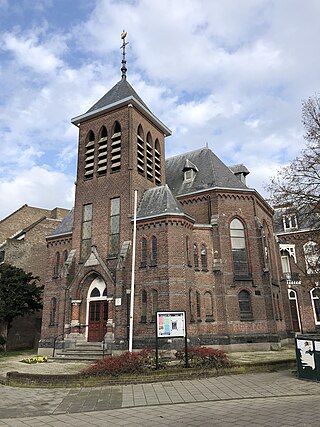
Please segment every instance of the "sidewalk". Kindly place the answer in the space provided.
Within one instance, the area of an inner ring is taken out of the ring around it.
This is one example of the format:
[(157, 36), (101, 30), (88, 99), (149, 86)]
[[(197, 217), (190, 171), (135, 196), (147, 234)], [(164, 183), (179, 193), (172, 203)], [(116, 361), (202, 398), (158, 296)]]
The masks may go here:
[[(85, 426), (158, 426), (204, 426), (245, 427), (250, 425), (268, 427), (275, 425), (289, 427), (298, 426), (317, 425), (319, 419), (315, 408), (320, 405), (320, 383), (299, 380), (291, 369), (277, 372), (252, 373), (240, 375), (233, 375), (181, 381), (165, 381), (156, 383), (74, 388), (19, 388), (0, 385), (0, 427), (48, 426), (52, 427)], [(43, 373), (47, 374), (76, 373), (84, 367), (87, 363), (65, 363), (53, 361), (36, 365), (27, 365), (20, 362), (21, 358), (15, 357), (4, 361), (0, 359), (0, 372), (3, 376), (9, 371), (16, 370), (23, 372)], [(233, 353), (230, 358), (243, 366), (247, 364), (294, 360), (294, 349), (285, 349), (280, 351), (247, 353)]]
[[(316, 425), (317, 416), (315, 408), (320, 404), (320, 384), (298, 380), (291, 371), (279, 371), (281, 372), (233, 375), (195, 380), (177, 381), (138, 385), (108, 386), (91, 388), (57, 389), (26, 389), (0, 386), (0, 426), (73, 426), (139, 425), (152, 426), (159, 425), (216, 426), (226, 425), (243, 426), (251, 425), (272, 426)], [(282, 417), (283, 422), (278, 418), (272, 422), (274, 416)], [(263, 418), (263, 422), (258, 422), (258, 417)], [(295, 416), (295, 410), (301, 405)]]

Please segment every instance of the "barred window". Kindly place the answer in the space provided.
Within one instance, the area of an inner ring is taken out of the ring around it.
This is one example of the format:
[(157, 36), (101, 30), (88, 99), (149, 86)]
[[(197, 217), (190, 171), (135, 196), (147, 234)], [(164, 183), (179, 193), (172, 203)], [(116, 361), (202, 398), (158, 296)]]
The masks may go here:
[(197, 314), (197, 321), (201, 321), (201, 301), (200, 294), (197, 290), (196, 292), (196, 298)]
[(152, 290), (151, 294), (152, 310), (152, 316), (151, 320), (154, 322), (156, 319), (156, 313), (158, 310), (158, 291), (156, 290)]
[(189, 291), (189, 302), (190, 318), (190, 322), (194, 322), (195, 320), (195, 297), (194, 292), (191, 288)]
[(197, 269), (199, 268), (198, 251), (198, 247), (196, 243), (194, 243), (193, 246), (193, 252), (194, 264), (194, 268)]
[(213, 313), (213, 305), (212, 296), (210, 292), (206, 292), (204, 295), (205, 313), (206, 321), (212, 321), (214, 320)]
[(238, 297), (240, 313), (240, 320), (244, 321), (247, 320), (252, 320), (253, 318), (251, 302), (251, 297), (249, 292), (245, 290), (243, 290), (239, 292)]
[(156, 236), (152, 236), (151, 260), (151, 264), (152, 266), (156, 266), (157, 264), (157, 240)]
[(57, 300), (55, 297), (51, 299), (50, 312), (50, 326), (56, 326), (57, 322), (57, 318), (56, 320), (57, 314)]
[(202, 243), (200, 252), (201, 258), (201, 263), (202, 269), (203, 271), (207, 271), (207, 250), (205, 245), (203, 244)]
[(147, 293), (144, 289), (141, 294), (141, 321), (142, 323), (146, 323), (147, 319)]
[(53, 271), (53, 277), (56, 278), (59, 276), (60, 268), (60, 254), (61, 253), (57, 252), (56, 251), (55, 260)]
[(141, 244), (141, 262), (140, 266), (143, 268), (147, 266), (147, 239), (144, 237), (142, 237)]

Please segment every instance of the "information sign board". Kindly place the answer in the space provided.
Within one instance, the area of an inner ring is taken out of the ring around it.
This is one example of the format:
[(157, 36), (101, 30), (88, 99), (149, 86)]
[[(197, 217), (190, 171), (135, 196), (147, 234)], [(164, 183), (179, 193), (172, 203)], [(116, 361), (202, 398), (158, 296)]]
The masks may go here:
[(156, 312), (157, 320), (157, 338), (173, 338), (186, 337), (186, 330), (185, 311), (166, 311), (162, 312)]

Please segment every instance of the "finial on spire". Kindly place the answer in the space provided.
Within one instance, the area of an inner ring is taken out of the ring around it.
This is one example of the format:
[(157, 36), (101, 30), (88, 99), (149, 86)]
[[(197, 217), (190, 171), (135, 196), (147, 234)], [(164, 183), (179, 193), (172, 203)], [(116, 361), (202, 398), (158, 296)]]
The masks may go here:
[(122, 75), (122, 79), (126, 79), (126, 74), (127, 70), (126, 63), (126, 59), (125, 46), (129, 43), (125, 41), (126, 35), (127, 37), (127, 33), (124, 29), (121, 34), (121, 38), (123, 41), (123, 45), (119, 48), (122, 49), (122, 65), (121, 69)]

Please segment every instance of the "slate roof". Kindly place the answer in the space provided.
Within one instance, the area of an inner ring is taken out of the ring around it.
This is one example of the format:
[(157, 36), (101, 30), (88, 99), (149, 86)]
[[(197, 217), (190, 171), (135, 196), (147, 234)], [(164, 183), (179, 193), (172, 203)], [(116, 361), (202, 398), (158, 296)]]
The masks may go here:
[(161, 131), (167, 136), (171, 135), (170, 129), (165, 126), (151, 111), (126, 79), (122, 79), (114, 86), (98, 101), (84, 114), (73, 118), (71, 122), (77, 126), (79, 126), (81, 122), (105, 113), (107, 109), (112, 109), (129, 104), (133, 104), (139, 110), (156, 124)]
[[(191, 152), (175, 156), (166, 160), (166, 173), (167, 183), (175, 196), (178, 196), (212, 188), (247, 189), (249, 188), (243, 183), (234, 174), (209, 148), (203, 148)], [(195, 178), (190, 182), (184, 182), (184, 175), (183, 171), (188, 161), (195, 165), (198, 170), (195, 175)]]
[(146, 104), (144, 102), (126, 79), (122, 79), (114, 86), (98, 101), (86, 112), (86, 114), (90, 113), (94, 111), (105, 107), (129, 97), (133, 97), (141, 103), (144, 107), (150, 111)]
[(163, 186), (155, 187), (147, 190), (144, 192), (139, 204), (137, 211), (137, 219), (147, 218), (156, 216), (167, 215), (186, 215), (183, 211), (180, 204), (176, 199), (167, 184)]
[(74, 210), (72, 209), (65, 217), (61, 222), (59, 225), (51, 234), (47, 236), (47, 238), (56, 237), (60, 235), (72, 233), (74, 217)]
[(236, 164), (238, 165), (228, 166), (231, 171), (235, 174), (242, 173), (245, 175), (248, 175), (250, 173), (248, 169), (242, 164)]
[[(300, 231), (320, 230), (320, 219), (318, 215), (306, 206), (297, 209), (289, 207), (276, 208), (274, 214), (274, 227), (276, 233), (286, 234), (293, 233)], [(287, 215), (295, 215), (297, 220), (298, 228), (296, 229), (290, 229), (284, 230), (283, 220), (283, 216)]]

